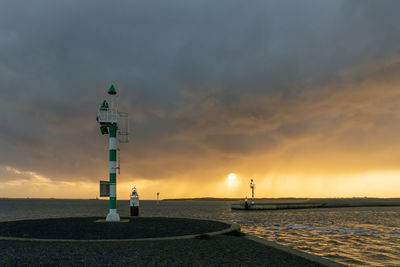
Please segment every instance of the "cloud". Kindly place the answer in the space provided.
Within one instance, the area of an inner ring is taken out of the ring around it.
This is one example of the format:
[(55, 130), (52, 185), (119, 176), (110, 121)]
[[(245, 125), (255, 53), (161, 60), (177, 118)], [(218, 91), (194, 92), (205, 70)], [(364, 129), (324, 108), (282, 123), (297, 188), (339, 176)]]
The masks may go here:
[[(2, 185), (0, 188), (0, 196), (9, 197), (24, 198), (28, 197), (33, 198), (47, 198), (51, 197), (62, 198), (84, 198), (93, 197), (97, 195), (96, 189), (99, 187), (95, 184), (85, 181), (82, 182), (78, 181), (73, 181), (69, 182), (65, 181), (54, 181), (51, 179), (30, 171), (22, 171), (9, 166), (0, 166), (0, 179), (3, 180)], [(71, 188), (76, 188), (80, 190), (71, 190)]]
[[(160, 1), (122, 1), (117, 4), (103, 1), (56, 3), (49, 1), (34, 3), (3, 2), (0, 7), (0, 120), (2, 124), (0, 131), (0, 164), (27, 172), (32, 172), (57, 182), (82, 181), (93, 183), (108, 175), (107, 138), (100, 135), (94, 116), (111, 82), (119, 89), (121, 109), (130, 113), (131, 122), (131, 143), (121, 146), (121, 183), (136, 180), (157, 182), (187, 179), (210, 181), (224, 178), (227, 173), (238, 170), (243, 174), (264, 176), (268, 172), (305, 173), (348, 173), (364, 171), (397, 170), (399, 122), (397, 85), (399, 69), (398, 1), (388, 1), (383, 4), (372, 1), (337, 1), (323, 2), (311, 1), (254, 1), (250, 4), (239, 1), (164, 2)], [(9, 176), (1, 176), (3, 181), (14, 180)]]

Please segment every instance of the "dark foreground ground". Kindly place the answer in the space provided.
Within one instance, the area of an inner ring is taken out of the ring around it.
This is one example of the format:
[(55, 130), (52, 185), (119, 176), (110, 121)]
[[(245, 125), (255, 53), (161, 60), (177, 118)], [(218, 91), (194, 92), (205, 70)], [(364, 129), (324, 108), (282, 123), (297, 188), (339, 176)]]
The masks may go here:
[(0, 239), (0, 266), (13, 266), (32, 265), (52, 266), (57, 265), (84, 266), (321, 266), (304, 259), (258, 243), (242, 237), (223, 235), (217, 235), (208, 240), (194, 239), (154, 241), (110, 242), (73, 242), (69, 243), (57, 242), (2, 241)]
[(72, 239), (77, 240), (114, 239), (130, 239), (143, 238), (166, 237), (199, 234), (219, 231), (231, 227), (227, 224), (214, 221), (189, 219), (183, 218), (159, 218), (155, 217), (149, 218), (143, 217), (136, 217), (128, 222), (112, 223), (100, 223), (94, 221), (105, 218), (90, 217), (85, 218), (68, 218), (46, 219), (0, 222), (0, 236), (15, 237), (50, 239)]
[[(95, 223), (96, 218), (65, 218), (61, 219), (52, 219), (0, 222), (0, 236), (24, 238), (27, 240), (0, 240), (0, 266), (128, 266), (321, 266), (298, 256), (251, 240), (238, 234), (209, 236), (204, 234), (229, 228), (228, 224), (212, 221), (175, 218), (135, 218), (127, 223)], [(99, 241), (95, 242), (83, 241), (78, 242), (42, 241), (29, 241), (28, 238), (51, 239), (74, 239), (78, 240), (101, 239), (123, 239), (182, 236), (183, 235), (196, 235), (196, 238), (184, 239), (132, 241)]]

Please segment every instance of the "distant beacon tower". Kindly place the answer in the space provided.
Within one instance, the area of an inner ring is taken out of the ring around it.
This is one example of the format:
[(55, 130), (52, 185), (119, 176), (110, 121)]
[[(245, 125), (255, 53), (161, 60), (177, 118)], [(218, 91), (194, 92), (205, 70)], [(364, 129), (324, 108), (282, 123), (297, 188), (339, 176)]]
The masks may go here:
[(135, 185), (130, 196), (130, 216), (139, 216), (139, 198), (138, 194), (136, 190), (136, 189)]
[(250, 186), (250, 187), (252, 191), (252, 200), (251, 204), (254, 204), (254, 190), (255, 184), (253, 183), (253, 179), (251, 179)]
[(106, 218), (106, 221), (120, 221), (120, 217), (117, 212), (116, 205), (116, 170), (120, 171), (120, 162), (119, 153), (118, 154), (118, 167), (117, 164), (117, 151), (119, 152), (119, 148), (117, 145), (117, 135), (118, 133), (119, 143), (124, 143), (128, 142), (128, 114), (123, 112), (118, 112), (117, 92), (112, 84), (108, 91), (108, 99), (103, 101), (98, 111), (98, 114), (96, 119), (100, 125), (100, 130), (102, 134), (109, 134), (109, 181), (101, 181), (100, 186), (101, 196), (109, 196), (109, 212)]

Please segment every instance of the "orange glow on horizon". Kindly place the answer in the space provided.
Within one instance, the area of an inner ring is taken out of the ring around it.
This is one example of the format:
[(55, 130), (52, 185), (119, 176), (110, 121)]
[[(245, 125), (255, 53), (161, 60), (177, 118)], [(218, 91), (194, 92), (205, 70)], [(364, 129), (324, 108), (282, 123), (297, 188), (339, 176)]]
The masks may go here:
[[(299, 197), (304, 198), (356, 197), (381, 197), (386, 198), (399, 196), (398, 191), (400, 187), (400, 172), (396, 171), (377, 172), (350, 174), (323, 174), (319, 175), (270, 173), (263, 176), (252, 176), (257, 186), (255, 193), (257, 198)], [(250, 180), (247, 175), (231, 173), (227, 176), (205, 182), (200, 180), (179, 178), (180, 179), (152, 180), (129, 178), (129, 181), (121, 179), (117, 184), (117, 199), (128, 199), (131, 189), (135, 185), (142, 200), (156, 200), (156, 193), (160, 192), (164, 199), (171, 198), (217, 197), (222, 198), (242, 198), (251, 194), (248, 184)], [(86, 199), (99, 197), (99, 187), (98, 182), (77, 182), (52, 180), (32, 172), (23, 172), (9, 167), (8, 171), (22, 177), (4, 182), (0, 188), (0, 197), (21, 198), (81, 198)]]

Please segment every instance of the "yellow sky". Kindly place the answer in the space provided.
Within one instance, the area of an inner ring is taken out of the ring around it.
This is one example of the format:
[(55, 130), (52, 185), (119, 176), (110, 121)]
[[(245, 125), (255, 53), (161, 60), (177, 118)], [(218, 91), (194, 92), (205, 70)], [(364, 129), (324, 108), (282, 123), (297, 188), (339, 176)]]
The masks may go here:
[[(400, 172), (381, 171), (381, 172), (342, 174), (322, 174), (318, 175), (273, 173), (269, 173), (262, 176), (252, 176), (256, 185), (255, 190), (255, 196), (259, 198), (295, 197), (309, 198), (328, 197), (398, 197), (398, 190), (400, 186)], [(252, 195), (249, 186), (250, 178), (240, 173), (234, 173), (234, 180), (231, 172), (212, 181), (205, 182), (200, 179), (173, 179), (153, 181), (132, 178), (131, 182), (119, 182), (117, 188), (118, 199), (128, 199), (132, 185), (136, 186), (142, 199), (156, 199), (156, 193), (160, 191), (160, 198), (181, 198), (204, 197), (239, 198)], [(23, 177), (6, 182), (0, 187), (0, 196), (15, 198), (48, 198), (52, 197), (59, 198), (95, 198), (99, 196), (99, 185), (95, 182), (54, 181), (50, 179), (31, 172), (25, 173), (8, 167), (9, 174), (13, 173)]]

